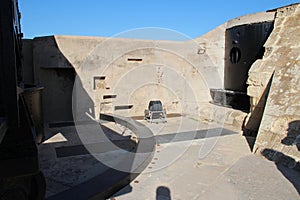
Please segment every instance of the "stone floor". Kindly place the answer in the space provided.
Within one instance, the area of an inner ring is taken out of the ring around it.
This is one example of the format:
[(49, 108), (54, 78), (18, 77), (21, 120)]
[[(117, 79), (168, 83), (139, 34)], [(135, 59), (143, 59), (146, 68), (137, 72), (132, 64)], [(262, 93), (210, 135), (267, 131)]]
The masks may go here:
[[(139, 121), (152, 130), (157, 142), (153, 158), (145, 170), (128, 185), (113, 195), (112, 199), (231, 199), (299, 199), (300, 185), (300, 173), (277, 165), (265, 159), (253, 155), (250, 151), (247, 141), (236, 128), (222, 124), (200, 122), (187, 117), (168, 118), (168, 123), (149, 123), (145, 121)], [(45, 175), (47, 183), (47, 199), (63, 199), (59, 194), (70, 190), (77, 199), (87, 199), (89, 191), (88, 186), (96, 176), (101, 178), (93, 185), (102, 184), (106, 185), (104, 181), (115, 177), (100, 177), (112, 166), (122, 165), (122, 155), (134, 148), (137, 139), (135, 134), (124, 127), (112, 122), (105, 122), (101, 128), (105, 132), (107, 137), (117, 145), (122, 148), (114, 149), (102, 142), (102, 138), (95, 135), (99, 129), (99, 125), (78, 125), (77, 129), (73, 126), (62, 127), (47, 129), (47, 140), (40, 146), (41, 168)], [(84, 132), (84, 134), (77, 133)]]
[[(86, 124), (74, 126), (67, 126), (47, 129), (47, 138), (45, 142), (39, 146), (41, 169), (45, 176), (47, 185), (46, 198), (52, 198), (54, 196), (85, 183), (95, 177), (105, 173), (112, 166), (116, 165), (122, 161), (124, 154), (132, 149), (136, 146), (136, 142), (131, 139), (131, 131), (121, 132), (117, 132), (107, 127), (110, 126), (114, 128), (115, 124), (111, 125), (108, 121), (101, 126), (98, 124)], [(103, 138), (103, 135), (99, 134), (100, 130), (106, 133), (107, 138)], [(114, 145), (121, 147), (116, 149)], [(108, 139), (114, 143), (107, 142)]]
[(241, 135), (237, 134), (219, 137), (213, 149), (203, 156), (202, 149), (207, 143), (214, 144), (214, 139), (202, 139), (195, 141), (189, 146), (188, 150), (175, 161), (164, 167), (154, 167), (164, 161), (170, 155), (162, 153), (169, 148), (176, 148), (186, 144), (182, 142), (158, 145), (152, 164), (129, 185), (118, 192), (111, 199), (125, 200), (142, 199), (175, 199), (202, 199), (206, 200), (225, 199), (232, 200), (237, 199), (262, 199), (299, 199), (300, 177), (299, 172), (276, 165), (272, 162), (265, 160), (250, 153), (245, 140)]
[[(157, 145), (156, 152), (153, 160), (147, 169), (135, 179), (132, 183), (115, 194), (111, 199), (125, 200), (140, 199), (179, 199), (221, 199), (225, 200), (246, 199), (300, 199), (300, 173), (256, 156), (251, 153), (246, 139), (239, 133), (237, 133), (209, 138), (209, 137), (189, 141), (171, 142)], [(172, 157), (178, 156), (170, 162), (164, 162)], [(158, 128), (152, 125), (151, 129), (155, 131)], [(182, 148), (181, 155), (177, 150)], [(232, 129), (225, 126), (224, 129)], [(182, 149), (184, 145), (187, 149)], [(212, 126), (218, 126), (217, 124)]]

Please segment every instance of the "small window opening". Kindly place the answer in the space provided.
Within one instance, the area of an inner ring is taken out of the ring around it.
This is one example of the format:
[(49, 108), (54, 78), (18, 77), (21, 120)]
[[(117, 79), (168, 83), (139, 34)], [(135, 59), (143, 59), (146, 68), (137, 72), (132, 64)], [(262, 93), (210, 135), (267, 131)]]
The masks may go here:
[(115, 110), (121, 110), (132, 109), (133, 105), (121, 105), (119, 106), (115, 106), (115, 108), (114, 106)]
[(136, 61), (141, 62), (143, 60), (140, 58), (128, 58), (128, 61)]
[(107, 99), (116, 98), (118, 96), (116, 95), (112, 94), (114, 95), (103, 95), (103, 99)]

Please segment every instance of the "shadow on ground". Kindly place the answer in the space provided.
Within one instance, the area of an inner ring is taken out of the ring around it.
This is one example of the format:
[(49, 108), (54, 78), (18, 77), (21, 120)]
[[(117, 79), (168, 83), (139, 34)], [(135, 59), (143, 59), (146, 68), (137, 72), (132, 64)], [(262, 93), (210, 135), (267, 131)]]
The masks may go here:
[(300, 195), (300, 163), (298, 162), (294, 159), (280, 152), (276, 151), (272, 149), (264, 149), (261, 154), (269, 160), (275, 162), (276, 165), (278, 170), (283, 174), (286, 179), (290, 181)]
[(173, 199), (171, 197), (171, 192), (169, 188), (165, 186), (159, 186), (156, 190), (156, 200), (169, 200)]
[[(64, 142), (58, 142), (46, 143), (41, 145), (41, 152), (43, 153), (41, 163), (41, 169), (45, 174), (47, 185), (47, 200), (70, 199), (87, 199), (91, 198), (102, 199), (106, 199), (119, 190), (130, 183), (139, 173), (129, 172), (136, 160), (135, 152), (139, 150), (139, 144), (131, 140), (129, 136), (124, 136), (107, 127), (97, 124), (104, 130), (105, 136), (112, 142), (108, 146), (107, 142), (100, 142), (88, 144), (82, 144), (80, 139), (74, 126), (53, 128), (47, 136), (49, 138), (59, 132), (64, 136), (65, 140)], [(105, 165), (93, 155), (99, 155), (110, 156), (119, 155), (114, 159), (116, 160), (121, 159), (123, 165), (128, 171), (121, 171)], [(117, 146), (119, 150), (130, 152), (129, 154), (118, 154), (119, 151), (112, 154), (110, 153), (116, 150), (110, 146)], [(147, 160), (139, 166), (142, 168), (147, 165)], [(86, 124), (86, 126), (92, 126), (87, 124)], [(95, 134), (101, 134), (96, 132), (95, 132)], [(132, 192), (130, 190), (125, 192)]]

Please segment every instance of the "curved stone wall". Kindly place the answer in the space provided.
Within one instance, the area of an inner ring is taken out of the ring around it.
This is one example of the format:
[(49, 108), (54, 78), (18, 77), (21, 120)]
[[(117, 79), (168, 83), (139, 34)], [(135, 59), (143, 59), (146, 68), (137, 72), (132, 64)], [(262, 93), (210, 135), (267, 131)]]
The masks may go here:
[[(185, 41), (167, 41), (115, 38), (68, 36), (53, 36), (34, 38), (33, 44), (34, 83), (46, 86), (43, 94), (44, 114), (45, 122), (62, 121), (69, 121), (74, 120), (69, 113), (72, 108), (72, 101), (76, 103), (72, 110), (83, 113), (78, 119), (92, 118), (99, 119), (99, 113), (114, 113), (129, 116), (141, 116), (150, 99), (161, 99), (168, 113), (176, 113), (187, 114), (198, 117), (211, 99), (209, 91), (210, 88), (224, 88), (225, 33), (226, 28), (243, 24), (272, 20), (275, 12), (269, 13), (263, 12), (240, 17), (225, 23), (201, 37)], [(82, 98), (82, 100), (70, 100), (71, 86), (69, 80), (74, 80), (74, 76), (78, 76), (75, 86), (83, 91), (73, 93), (74, 97)], [(59, 104), (55, 103), (54, 98), (63, 103)], [(63, 107), (68, 112), (61, 112)], [(61, 70), (65, 75), (61, 77)]]

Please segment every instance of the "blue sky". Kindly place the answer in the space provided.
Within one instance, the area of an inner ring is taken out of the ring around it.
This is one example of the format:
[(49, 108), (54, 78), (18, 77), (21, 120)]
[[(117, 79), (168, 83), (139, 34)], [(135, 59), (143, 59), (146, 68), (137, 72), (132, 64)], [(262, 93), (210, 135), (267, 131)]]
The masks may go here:
[(133, 29), (147, 27), (157, 27), (171, 29), (193, 38), (200, 36), (229, 20), (244, 15), (264, 11), (293, 3), (300, 2), (296, 0), (232, 0), (228, 1), (222, 0), (187, 0), (183, 1), (151, 0), (129, 0), (125, 1), (119, 0), (68, 0), (19, 0), (19, 7), (22, 14), (21, 24), (23, 33), (25, 38), (32, 38), (40, 36), (55, 35), (105, 36), (110, 37), (122, 32)]

